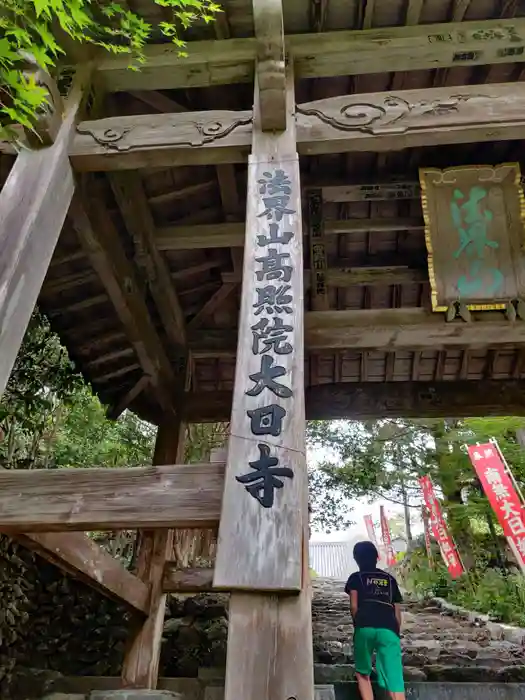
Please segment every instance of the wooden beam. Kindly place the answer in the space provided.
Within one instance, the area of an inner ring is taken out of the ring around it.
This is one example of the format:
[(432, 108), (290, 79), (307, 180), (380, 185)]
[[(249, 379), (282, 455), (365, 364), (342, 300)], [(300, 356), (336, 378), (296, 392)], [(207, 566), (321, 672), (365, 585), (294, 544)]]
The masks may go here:
[(46, 274), (74, 192), (74, 179), (68, 156), (68, 148), (89, 82), (89, 70), (82, 70), (76, 75), (66, 107), (66, 112), (55, 141), (51, 146), (37, 151), (21, 150), (0, 193), (0, 396), (4, 391)]
[(118, 418), (148, 386), (151, 381), (151, 377), (144, 375), (136, 381), (131, 387), (119, 400), (114, 406), (109, 407), (106, 413), (108, 419), (113, 420), (117, 420)]
[(213, 590), (213, 568), (181, 568), (172, 562), (167, 562), (164, 569), (163, 584), (163, 591), (167, 593), (187, 593), (210, 592)]
[[(429, 417), (482, 417), (492, 415), (525, 415), (525, 380), (475, 380), (431, 382), (395, 381), (390, 383), (370, 382), (346, 382), (313, 386), (306, 388), (306, 420), (342, 419), (364, 420), (388, 417), (422, 418)], [(202, 391), (188, 394), (186, 417), (190, 423), (227, 421), (231, 410), (233, 394), (229, 391)]]
[[(328, 98), (296, 106), (297, 146), (300, 156), (359, 151), (386, 152), (424, 146), (479, 142), (515, 140), (520, 138), (525, 127), (525, 84), (521, 83), (458, 86), (368, 94), (365, 99), (359, 94)], [(127, 169), (167, 165), (208, 164), (243, 162), (247, 160), (252, 128), (252, 112), (211, 112), (121, 117), (80, 123), (70, 152), (72, 163), (79, 171)]]
[(69, 151), (74, 168), (79, 171), (105, 171), (146, 167), (172, 167), (185, 164), (214, 164), (243, 162), (247, 160), (251, 139), (252, 111), (215, 111), (112, 117), (100, 120), (82, 122), (77, 128), (77, 134)]
[[(459, 65), (481, 65), (525, 61), (525, 19), (517, 18), (510, 20), (487, 20), (459, 23), (451, 23), (289, 35), (285, 37), (285, 49), (293, 56), (297, 79), (443, 68)], [(178, 47), (165, 44), (145, 47), (146, 63), (140, 71), (129, 71), (129, 63), (126, 56), (112, 56), (102, 53), (98, 65), (99, 76), (104, 87), (110, 91), (151, 90), (198, 87), (253, 81), (258, 40), (253, 39), (190, 42), (186, 48), (187, 56), (181, 57)]]
[[(162, 408), (167, 411), (174, 411), (174, 398), (170, 391), (175, 385), (175, 378), (171, 364), (166, 354), (152, 321), (132, 264), (127, 257), (111, 218), (105, 208), (102, 194), (99, 190), (96, 205), (89, 207), (90, 217), (80, 196), (74, 197), (69, 214), (70, 220), (91, 263), (101, 280), (130, 341), (134, 348), (143, 373), (151, 377), (151, 383), (158, 401)], [(86, 192), (85, 201), (89, 203), (89, 193)]]
[[(245, 223), (232, 223), (211, 224), (187, 226), (170, 225), (157, 228), (155, 240), (158, 250), (183, 250), (207, 248), (239, 248), (244, 247)], [(356, 233), (372, 231), (424, 231), (424, 223), (422, 219), (417, 217), (393, 218), (374, 218), (331, 220), (324, 220), (324, 235), (331, 235), (345, 233)]]
[(298, 148), (301, 155), (313, 155), (353, 151), (392, 151), (423, 146), (519, 139), (524, 120), (520, 111), (525, 105), (525, 88), (519, 83), (479, 85), (401, 91), (392, 93), (368, 93), (365, 100), (362, 95), (343, 96), (297, 105)]
[[(428, 272), (423, 268), (410, 268), (405, 265), (375, 266), (368, 263), (360, 266), (356, 265), (348, 268), (325, 268), (322, 280), (323, 284), (318, 289), (329, 286), (334, 287), (375, 286), (382, 285), (384, 286), (423, 282), (428, 281)], [(319, 283), (313, 274), (319, 270), (304, 269), (304, 284), (305, 290)], [(241, 275), (234, 273), (222, 273), (223, 283), (241, 282)], [(324, 304), (324, 310), (328, 310), (327, 300)], [(317, 259), (316, 264), (320, 264)]]
[(213, 527), (218, 523), (224, 478), (224, 464), (183, 465), (116, 469), (66, 469), (60, 470), (0, 471), (0, 529), (12, 532), (47, 532), (176, 527)]
[[(153, 689), (157, 687), (166, 601), (166, 595), (163, 589), (163, 577), (165, 565), (173, 550), (173, 530), (140, 530), (137, 534), (137, 575), (145, 581), (151, 588), (150, 604), (147, 619), (139, 620), (125, 655), (122, 670), (122, 683), (124, 687)], [(173, 459), (179, 461), (183, 459), (186, 425), (182, 420), (180, 415), (173, 421), (168, 421), (160, 426), (157, 435), (153, 460), (154, 464), (160, 464)], [(186, 366), (185, 371), (186, 384), (190, 382), (191, 374), (190, 366)]]
[(188, 330), (194, 330), (200, 327), (204, 322), (206, 320), (211, 317), (214, 313), (226, 299), (235, 289), (238, 285), (236, 282), (224, 284), (218, 289), (195, 316), (191, 320), (188, 325)]
[(286, 88), (283, 13), (283, 0), (252, 0), (253, 17), (256, 41), (256, 69), (259, 100), (261, 127), (263, 131), (281, 131), (286, 129)]
[(182, 351), (186, 343), (185, 319), (182, 309), (167, 263), (155, 244), (155, 226), (139, 173), (114, 173), (110, 177), (111, 186), (126, 226), (134, 241), (136, 254), (134, 259), (143, 270), (153, 299), (157, 308), (165, 331), (172, 345)]
[(134, 611), (142, 615), (148, 612), (150, 592), (149, 586), (128, 571), (115, 559), (85, 534), (78, 532), (60, 533), (40, 532), (14, 535), (16, 540), (39, 555), (73, 576)]
[[(453, 347), (466, 347), (475, 348), (519, 346), (525, 344), (525, 323), (520, 321), (509, 322), (502, 312), (472, 312), (473, 321), (469, 323), (458, 320), (448, 323), (442, 314), (435, 314), (421, 307), (376, 310), (370, 309), (320, 312), (306, 312), (305, 317), (305, 342), (307, 351), (312, 352), (324, 350), (374, 350), (378, 348), (386, 350), (440, 350)], [(189, 337), (189, 343), (192, 354), (196, 357), (212, 357), (216, 355), (235, 355), (237, 340), (236, 331), (209, 328), (192, 332)]]

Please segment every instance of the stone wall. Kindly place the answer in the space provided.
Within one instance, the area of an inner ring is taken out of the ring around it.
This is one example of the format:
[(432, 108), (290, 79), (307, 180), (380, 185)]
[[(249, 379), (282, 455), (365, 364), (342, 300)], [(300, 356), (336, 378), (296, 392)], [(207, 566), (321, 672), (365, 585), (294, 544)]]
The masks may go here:
[[(0, 696), (3, 700), (17, 694), (17, 689), (33, 676), (78, 675), (118, 676), (120, 672), (126, 642), (128, 638), (130, 617), (124, 608), (81, 582), (64, 574), (60, 570), (5, 536), (0, 535)], [(227, 597), (219, 595), (176, 599), (170, 596), (166, 616), (165, 640), (162, 651), (161, 675), (196, 677), (198, 667), (224, 665), (227, 629)]]

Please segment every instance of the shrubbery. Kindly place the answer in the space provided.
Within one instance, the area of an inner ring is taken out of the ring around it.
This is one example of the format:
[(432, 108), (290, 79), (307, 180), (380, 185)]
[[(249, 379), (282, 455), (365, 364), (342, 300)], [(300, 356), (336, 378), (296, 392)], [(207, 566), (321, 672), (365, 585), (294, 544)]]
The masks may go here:
[(429, 566), (426, 554), (423, 550), (414, 550), (405, 562), (399, 575), (407, 590), (423, 596), (433, 596), (440, 597), (470, 610), (490, 615), (493, 620), (525, 627), (525, 578), (520, 572), (509, 572), (496, 568), (486, 567), (478, 562), (477, 567), (458, 580), (451, 579), (441, 560), (436, 561), (433, 569)]

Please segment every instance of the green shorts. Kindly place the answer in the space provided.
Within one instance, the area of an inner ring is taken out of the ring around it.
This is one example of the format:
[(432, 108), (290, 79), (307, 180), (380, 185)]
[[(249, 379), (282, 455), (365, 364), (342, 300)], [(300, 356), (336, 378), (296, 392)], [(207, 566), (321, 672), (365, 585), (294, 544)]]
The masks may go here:
[(365, 627), (356, 629), (354, 636), (354, 659), (356, 672), (364, 676), (370, 676), (372, 669), (372, 656), (376, 651), (376, 668), (379, 686), (390, 692), (404, 692), (404, 686), (401, 645), (399, 636), (389, 629)]

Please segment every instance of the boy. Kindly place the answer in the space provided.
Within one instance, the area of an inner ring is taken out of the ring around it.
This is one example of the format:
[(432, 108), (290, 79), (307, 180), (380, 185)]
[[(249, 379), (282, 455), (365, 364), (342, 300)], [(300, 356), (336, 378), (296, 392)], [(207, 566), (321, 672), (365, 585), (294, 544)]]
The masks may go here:
[(372, 669), (372, 654), (376, 651), (376, 667), (379, 685), (387, 690), (392, 700), (405, 700), (400, 636), (402, 596), (395, 578), (386, 572), (377, 568), (378, 552), (373, 543), (368, 541), (356, 543), (352, 554), (360, 570), (350, 576), (344, 590), (350, 596), (351, 610), (354, 626), (354, 658), (357, 681), (362, 700), (373, 700), (373, 692), (370, 677)]

